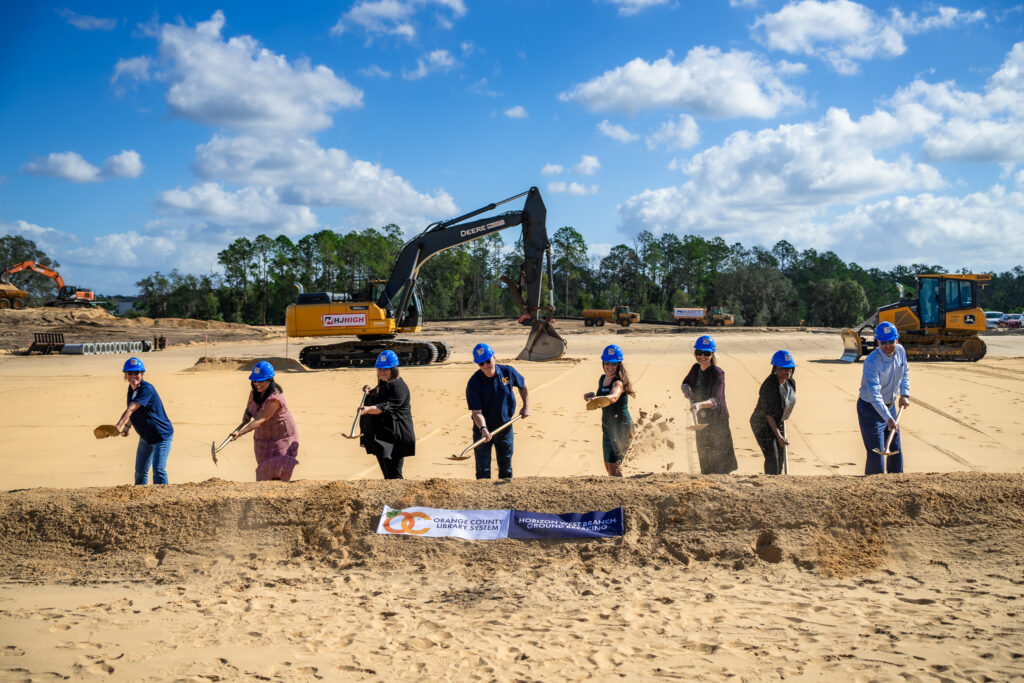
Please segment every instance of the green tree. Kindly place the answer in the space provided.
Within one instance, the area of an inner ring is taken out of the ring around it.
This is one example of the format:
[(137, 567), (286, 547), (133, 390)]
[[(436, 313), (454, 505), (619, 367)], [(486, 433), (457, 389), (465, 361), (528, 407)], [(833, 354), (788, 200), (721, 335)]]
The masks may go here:
[(570, 299), (570, 283), (575, 281), (578, 286), (581, 276), (587, 268), (587, 245), (582, 235), (574, 228), (569, 225), (558, 229), (551, 241), (553, 249), (553, 268), (556, 280), (561, 279), (564, 285), (564, 307), (562, 311), (563, 316), (571, 316)]

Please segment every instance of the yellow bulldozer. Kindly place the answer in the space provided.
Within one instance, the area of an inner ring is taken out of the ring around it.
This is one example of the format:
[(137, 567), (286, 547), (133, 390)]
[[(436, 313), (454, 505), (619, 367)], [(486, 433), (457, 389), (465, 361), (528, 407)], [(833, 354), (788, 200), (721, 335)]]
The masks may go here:
[(986, 329), (985, 313), (980, 306), (980, 290), (992, 281), (991, 274), (922, 274), (917, 276), (918, 294), (917, 299), (905, 299), (900, 285), (900, 301), (879, 308), (874, 315), (855, 329), (845, 328), (841, 333), (844, 344), (843, 361), (852, 363), (877, 348), (877, 342), (864, 336), (882, 321), (895, 325), (900, 335), (900, 343), (905, 349), (909, 360), (939, 361), (943, 360), (966, 361), (979, 361), (988, 349), (978, 333)]
[[(450, 220), (433, 223), (402, 247), (388, 280), (368, 281), (369, 288), (354, 293), (300, 292), (298, 300), (286, 309), (286, 332), (289, 337), (320, 337), (353, 336), (357, 338), (330, 344), (307, 346), (300, 351), (299, 360), (308, 367), (321, 368), (372, 366), (381, 350), (393, 350), (403, 365), (424, 365), (444, 361), (450, 353), (448, 345), (442, 341), (402, 338), (397, 335), (421, 332), (424, 310), (416, 286), (420, 268), (430, 258), (440, 252), (516, 225), (521, 225), (524, 258), (518, 282), (525, 283), (525, 294), (509, 277), (501, 278), (510, 285), (511, 292), (531, 326), (531, 333), (517, 359), (535, 361), (553, 360), (563, 356), (567, 344), (553, 326), (553, 300), (546, 306), (541, 305), (543, 266), (546, 255), (549, 281), (551, 277), (551, 252), (546, 229), (546, 209), (538, 189), (534, 186), (527, 191)], [(523, 209), (472, 221), (468, 219), (524, 196), (528, 197)]]

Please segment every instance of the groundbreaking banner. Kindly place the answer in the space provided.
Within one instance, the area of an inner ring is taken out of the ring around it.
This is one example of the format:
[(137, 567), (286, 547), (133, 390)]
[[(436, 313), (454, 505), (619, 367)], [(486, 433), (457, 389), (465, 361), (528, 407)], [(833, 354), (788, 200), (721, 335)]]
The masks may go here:
[(552, 514), (513, 510), (450, 510), (419, 507), (395, 509), (385, 505), (377, 527), (377, 534), (431, 537), (455, 537), (470, 540), (492, 540), (504, 538), (529, 539), (552, 538), (600, 538), (624, 535), (624, 516), (622, 507), (605, 512), (599, 511), (584, 513)]
[(623, 509), (621, 507), (606, 512), (596, 511), (583, 514), (572, 513), (564, 514), (550, 514), (513, 510), (508, 534), (510, 538), (524, 539), (535, 538), (600, 538), (624, 535)]

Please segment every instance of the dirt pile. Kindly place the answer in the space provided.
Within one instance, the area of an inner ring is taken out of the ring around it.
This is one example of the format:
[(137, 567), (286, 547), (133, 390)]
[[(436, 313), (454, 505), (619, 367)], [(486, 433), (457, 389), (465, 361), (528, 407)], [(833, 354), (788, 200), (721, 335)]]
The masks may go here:
[(184, 370), (184, 372), (223, 371), (250, 371), (257, 361), (269, 361), (277, 372), (308, 372), (308, 369), (301, 365), (299, 361), (295, 359), (280, 357), (251, 357), (247, 358), (235, 357), (216, 357), (202, 356), (195, 363), (193, 367)]
[[(868, 572), (895, 562), (951, 563), (989, 551), (1024, 555), (1024, 475), (947, 474), (943, 475), (903, 475), (884, 478), (649, 475), (614, 481), (608, 478), (527, 478), (498, 483), (454, 480), (240, 484), (217, 480), (164, 487), (122, 487), (68, 490), (38, 489), (0, 493), (0, 576), (16, 579), (61, 580), (125, 572), (137, 577), (170, 561), (183, 572), (195, 571), (224, 556), (242, 556), (270, 564), (295, 558), (336, 568), (360, 567), (381, 572), (397, 566), (439, 572), (458, 567), (481, 575), (538, 568), (592, 571), (596, 567), (709, 564), (733, 571), (779, 563), (833, 576)], [(399, 508), (417, 505), (453, 509), (520, 509), (547, 512), (580, 512), (624, 506), (627, 526), (625, 537), (598, 541), (468, 542), (459, 540), (386, 537), (374, 533), (384, 504)]]

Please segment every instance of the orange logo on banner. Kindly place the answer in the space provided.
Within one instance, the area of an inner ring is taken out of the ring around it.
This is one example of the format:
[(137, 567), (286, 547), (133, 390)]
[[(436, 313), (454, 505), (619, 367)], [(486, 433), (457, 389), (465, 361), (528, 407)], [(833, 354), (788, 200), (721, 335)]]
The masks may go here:
[[(419, 535), (427, 532), (430, 528), (415, 529), (415, 518), (431, 521), (431, 517), (425, 513), (419, 512), (410, 513), (401, 511), (395, 511), (393, 515), (389, 517), (382, 527), (391, 534), (406, 534)], [(402, 518), (399, 531), (391, 528), (391, 522), (398, 517)]]

